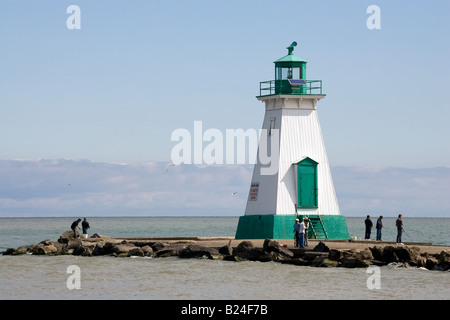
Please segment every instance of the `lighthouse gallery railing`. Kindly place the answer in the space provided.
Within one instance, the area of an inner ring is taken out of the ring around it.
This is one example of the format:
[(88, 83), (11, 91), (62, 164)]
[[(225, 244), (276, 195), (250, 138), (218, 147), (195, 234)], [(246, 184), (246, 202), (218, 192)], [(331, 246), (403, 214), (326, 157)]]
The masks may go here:
[(260, 96), (264, 96), (278, 94), (304, 94), (309, 95), (318, 94), (322, 94), (322, 80), (305, 80), (306, 84), (301, 86), (301, 88), (294, 88), (294, 87), (290, 90), (286, 90), (286, 84), (288, 84), (284, 82), (288, 80), (272, 80), (260, 82)]

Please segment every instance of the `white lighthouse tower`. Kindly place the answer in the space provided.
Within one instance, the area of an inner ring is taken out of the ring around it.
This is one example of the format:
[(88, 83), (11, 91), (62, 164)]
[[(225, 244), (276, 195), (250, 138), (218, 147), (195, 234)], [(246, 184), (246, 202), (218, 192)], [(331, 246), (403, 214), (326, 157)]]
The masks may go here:
[(295, 218), (303, 219), (306, 215), (311, 222), (308, 238), (329, 239), (349, 239), (345, 217), (341, 217), (317, 112), (318, 102), (326, 96), (322, 92), (322, 80), (306, 80), (306, 61), (294, 55), (293, 50), (298, 43), (294, 42), (287, 48), (289, 54), (275, 61), (275, 80), (260, 82), (260, 95), (256, 97), (265, 104), (265, 114), (261, 139), (258, 154), (260, 154), (263, 147), (271, 156), (271, 169), (258, 158), (254, 168), (245, 215), (240, 217), (235, 239), (292, 239)]

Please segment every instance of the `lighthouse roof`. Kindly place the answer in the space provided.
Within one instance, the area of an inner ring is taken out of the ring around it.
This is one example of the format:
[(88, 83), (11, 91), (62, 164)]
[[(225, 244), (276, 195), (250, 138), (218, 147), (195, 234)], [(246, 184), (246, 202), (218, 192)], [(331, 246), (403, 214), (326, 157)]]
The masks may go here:
[(303, 59), (292, 54), (289, 54), (275, 61), (274, 63), (289, 63), (296, 62), (300, 63), (304, 63), (308, 62)]
[(294, 55), (293, 56), (293, 51), (296, 46), (297, 46), (297, 42), (294, 41), (289, 47), (287, 47), (288, 51), (288, 55), (285, 56), (279, 59), (274, 62), (276, 67), (299, 67), (304, 66), (307, 62), (303, 59)]

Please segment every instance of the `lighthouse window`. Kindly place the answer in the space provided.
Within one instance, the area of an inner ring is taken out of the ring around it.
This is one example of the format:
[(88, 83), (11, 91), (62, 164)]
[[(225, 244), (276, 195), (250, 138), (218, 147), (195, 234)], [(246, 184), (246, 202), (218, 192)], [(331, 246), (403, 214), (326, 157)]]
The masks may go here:
[(282, 75), (281, 73), (282, 79), (301, 79), (300, 74), (301, 76), (301, 69), (299, 68), (282, 68)]

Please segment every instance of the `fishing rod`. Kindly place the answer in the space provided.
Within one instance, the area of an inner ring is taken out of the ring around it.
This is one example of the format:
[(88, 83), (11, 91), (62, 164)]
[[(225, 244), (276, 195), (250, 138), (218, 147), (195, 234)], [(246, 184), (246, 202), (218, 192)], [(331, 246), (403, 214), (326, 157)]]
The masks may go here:
[(410, 239), (411, 242), (412, 240), (412, 239), (407, 232), (406, 232), (404, 228), (402, 228), (402, 232), (404, 232), (406, 236)]

